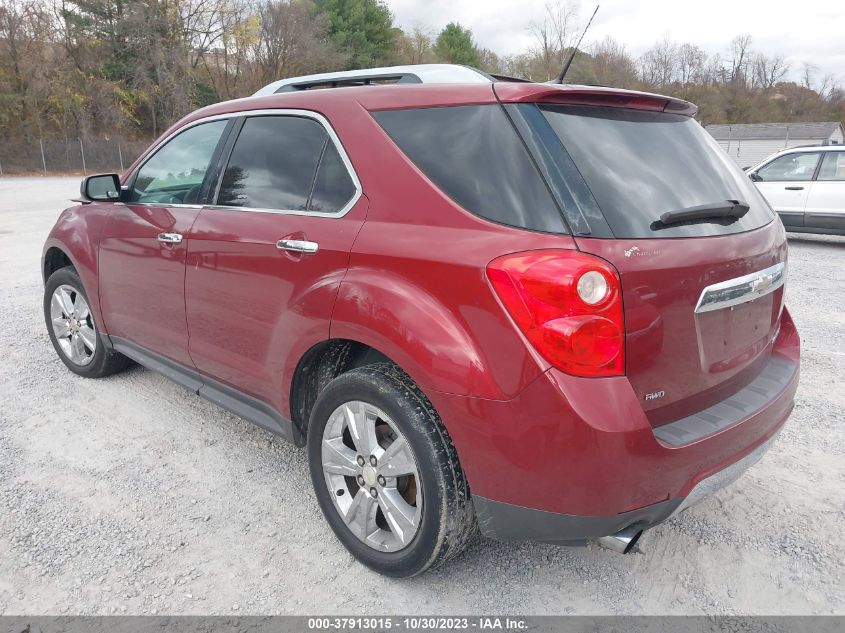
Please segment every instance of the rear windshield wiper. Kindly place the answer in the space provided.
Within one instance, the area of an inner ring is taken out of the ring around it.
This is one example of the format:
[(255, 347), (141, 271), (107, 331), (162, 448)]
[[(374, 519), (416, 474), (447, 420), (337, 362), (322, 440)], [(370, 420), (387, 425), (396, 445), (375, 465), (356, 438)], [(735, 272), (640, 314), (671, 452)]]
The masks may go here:
[(719, 202), (695, 206), (664, 212), (660, 217), (660, 224), (667, 225), (694, 220), (708, 219), (741, 218), (748, 212), (750, 208), (748, 204), (742, 201), (736, 200), (727, 200)]

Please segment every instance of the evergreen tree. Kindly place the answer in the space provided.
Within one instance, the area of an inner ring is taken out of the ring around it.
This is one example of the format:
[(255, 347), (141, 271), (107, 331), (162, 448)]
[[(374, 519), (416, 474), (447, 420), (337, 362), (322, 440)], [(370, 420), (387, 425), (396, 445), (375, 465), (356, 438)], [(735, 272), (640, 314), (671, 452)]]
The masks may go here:
[(382, 0), (317, 0), (315, 4), (318, 12), (324, 14), (328, 19), (330, 37), (343, 55), (347, 58), (346, 68), (353, 69), (387, 65), (394, 62), (396, 47), (396, 33), (391, 12)]
[(459, 23), (451, 22), (439, 33), (434, 46), (434, 52), (441, 61), (451, 63), (478, 67), (480, 64), (479, 55), (470, 29), (465, 29)]

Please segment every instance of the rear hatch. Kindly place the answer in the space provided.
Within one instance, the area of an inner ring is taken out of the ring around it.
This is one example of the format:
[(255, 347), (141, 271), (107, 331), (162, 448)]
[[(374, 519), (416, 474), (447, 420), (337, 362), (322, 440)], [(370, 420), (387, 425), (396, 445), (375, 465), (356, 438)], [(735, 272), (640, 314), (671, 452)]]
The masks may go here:
[(626, 373), (653, 425), (658, 425), (692, 414), (728, 397), (754, 379), (768, 360), (780, 321), (787, 246), (782, 226), (750, 181), (693, 118), (661, 111), (594, 105), (543, 104), (509, 104), (505, 107), (539, 157), (538, 165), (556, 192), (580, 250), (605, 258), (616, 267), (621, 277), (626, 333)]

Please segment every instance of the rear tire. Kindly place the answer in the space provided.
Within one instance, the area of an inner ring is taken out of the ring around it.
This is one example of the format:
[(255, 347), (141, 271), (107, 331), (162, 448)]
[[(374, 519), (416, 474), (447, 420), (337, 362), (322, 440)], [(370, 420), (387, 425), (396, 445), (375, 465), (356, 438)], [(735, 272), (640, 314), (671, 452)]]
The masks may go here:
[(43, 304), (46, 326), (52, 343), (60, 359), (72, 372), (83, 377), (96, 378), (107, 376), (122, 370), (132, 363), (128, 358), (110, 349), (100, 332), (95, 320), (86, 291), (78, 274), (73, 267), (65, 267), (54, 272), (46, 282)]
[[(346, 548), (364, 565), (387, 576), (403, 578), (417, 575), (459, 554), (476, 532), (476, 523), (468, 486), (453, 445), (438, 415), (426, 397), (403, 371), (391, 363), (380, 363), (351, 370), (332, 380), (318, 396), (310, 417), (307, 441), (310, 472), (318, 501), (329, 525)], [(358, 433), (366, 425), (370, 431)]]

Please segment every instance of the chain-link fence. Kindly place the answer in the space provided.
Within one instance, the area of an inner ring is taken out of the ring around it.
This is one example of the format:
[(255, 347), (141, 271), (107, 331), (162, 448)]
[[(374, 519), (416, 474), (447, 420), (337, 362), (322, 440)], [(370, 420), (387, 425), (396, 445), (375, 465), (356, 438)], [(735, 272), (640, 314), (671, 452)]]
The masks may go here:
[(130, 165), (149, 145), (151, 141), (141, 140), (133, 140), (113, 137), (106, 139), (81, 139), (77, 138), (51, 139), (34, 138), (9, 141), (0, 141), (0, 175), (43, 173), (78, 173), (87, 174), (105, 172), (121, 172)]

